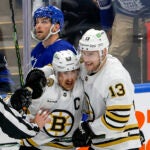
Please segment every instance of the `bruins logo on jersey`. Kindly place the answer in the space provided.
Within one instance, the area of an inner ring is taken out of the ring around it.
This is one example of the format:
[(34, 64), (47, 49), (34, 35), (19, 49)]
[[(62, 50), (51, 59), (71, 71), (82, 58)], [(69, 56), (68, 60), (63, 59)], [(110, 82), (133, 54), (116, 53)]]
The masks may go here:
[(50, 87), (54, 84), (54, 80), (52, 78), (48, 78), (47, 81), (47, 86)]
[(56, 110), (52, 112), (51, 112), (49, 116), (51, 121), (45, 125), (44, 129), (46, 133), (50, 136), (58, 137), (62, 137), (68, 134), (72, 128), (72, 127), (74, 123), (74, 119), (71, 113), (65, 110), (57, 110), (59, 109)]

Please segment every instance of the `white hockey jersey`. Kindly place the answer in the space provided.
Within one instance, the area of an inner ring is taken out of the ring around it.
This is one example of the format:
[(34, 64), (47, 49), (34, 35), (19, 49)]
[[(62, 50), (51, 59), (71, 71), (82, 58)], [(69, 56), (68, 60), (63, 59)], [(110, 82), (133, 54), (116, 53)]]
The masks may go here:
[(133, 85), (129, 74), (119, 61), (115, 58), (110, 55), (109, 54), (106, 62), (99, 72), (91, 76), (87, 75), (86, 71), (83, 64), (82, 68), (81, 77), (83, 79), (85, 92), (89, 100), (91, 107), (91, 113), (92, 121), (90, 124), (91, 128), (97, 137), (92, 140), (92, 147), (96, 150), (106, 149), (117, 150), (124, 150), (141, 147), (141, 145), (138, 126), (137, 121), (135, 115), (133, 100), (134, 100), (134, 85)]
[(35, 115), (40, 109), (44, 109), (44, 110), (48, 109), (50, 111), (50, 115), (49, 116), (51, 120), (51, 122), (46, 124), (42, 131), (37, 135), (33, 138), (24, 140), (24, 145), (29, 146), (34, 146), (40, 148), (38, 149), (46, 150), (46, 149), (50, 150), (50, 149), (54, 150), (58, 148), (59, 149), (72, 149), (73, 147), (71, 139), (73, 133), (78, 126), (82, 116), (82, 111), (84, 111), (83, 105), (84, 103), (84, 94), (83, 85), (81, 79), (77, 79), (74, 89), (71, 91), (66, 91), (61, 88), (58, 84), (56, 79), (54, 75), (51, 75), (49, 81), (49, 86), (46, 87), (45, 91), (42, 96), (38, 99), (32, 101), (32, 103), (29, 108), (29, 110), (30, 114)]

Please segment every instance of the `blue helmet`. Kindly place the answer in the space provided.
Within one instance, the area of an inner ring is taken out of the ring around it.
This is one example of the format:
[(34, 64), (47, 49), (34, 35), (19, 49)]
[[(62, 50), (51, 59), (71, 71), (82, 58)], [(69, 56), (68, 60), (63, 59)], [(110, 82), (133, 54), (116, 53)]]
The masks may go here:
[(52, 23), (52, 24), (59, 23), (60, 25), (60, 30), (61, 30), (64, 24), (64, 16), (62, 12), (59, 8), (55, 7), (56, 6), (48, 5), (50, 6), (41, 7), (37, 9), (34, 13), (33, 20), (34, 18), (34, 26), (36, 23), (36, 19), (39, 18), (44, 18), (42, 17), (50, 18)]

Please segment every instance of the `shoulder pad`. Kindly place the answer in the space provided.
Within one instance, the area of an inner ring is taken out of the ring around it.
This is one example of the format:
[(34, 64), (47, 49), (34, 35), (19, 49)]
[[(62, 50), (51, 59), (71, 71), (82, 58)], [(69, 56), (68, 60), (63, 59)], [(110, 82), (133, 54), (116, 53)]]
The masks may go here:
[(50, 87), (54, 84), (54, 79), (50, 78), (48, 78), (47, 81), (47, 86)]
[(80, 64), (82, 64), (84, 62), (82, 57), (81, 59), (80, 57)]

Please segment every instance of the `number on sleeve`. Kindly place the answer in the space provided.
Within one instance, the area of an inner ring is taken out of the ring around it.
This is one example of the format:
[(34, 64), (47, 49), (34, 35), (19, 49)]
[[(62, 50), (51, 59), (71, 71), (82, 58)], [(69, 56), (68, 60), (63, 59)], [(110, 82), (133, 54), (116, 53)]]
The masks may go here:
[(116, 84), (113, 88), (113, 86), (110, 86), (109, 89), (110, 91), (111, 97), (124, 96), (125, 94), (125, 90), (123, 84), (119, 83), (120, 84)]

